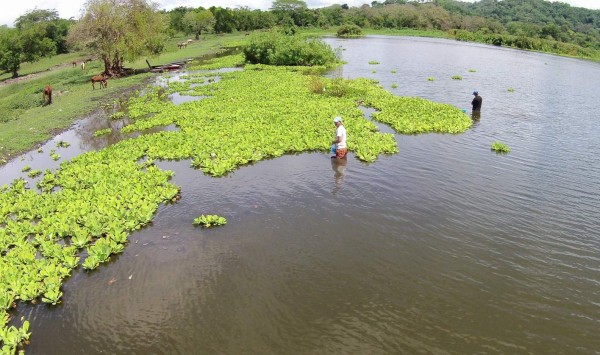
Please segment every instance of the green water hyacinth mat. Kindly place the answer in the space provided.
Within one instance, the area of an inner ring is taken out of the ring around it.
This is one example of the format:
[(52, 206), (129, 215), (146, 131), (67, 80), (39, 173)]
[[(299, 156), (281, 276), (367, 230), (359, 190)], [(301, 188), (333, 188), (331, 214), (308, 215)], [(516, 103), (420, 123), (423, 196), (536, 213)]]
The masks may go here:
[[(173, 172), (161, 170), (153, 164), (155, 160), (190, 159), (193, 166), (212, 176), (221, 176), (245, 164), (289, 153), (311, 151), (327, 152), (335, 129), (331, 117), (342, 116), (349, 133), (348, 148), (362, 161), (375, 161), (379, 155), (397, 153), (398, 148), (393, 135), (379, 133), (374, 123), (365, 118), (357, 102), (379, 110), (373, 116), (376, 120), (387, 123), (398, 132), (410, 134), (430, 132), (461, 133), (471, 126), (470, 118), (457, 108), (417, 98), (396, 97), (371, 80), (362, 79), (352, 80), (317, 78), (322, 81), (322, 90), (314, 91), (308, 88), (315, 78), (304, 73), (314, 68), (279, 68), (263, 66), (248, 66), (243, 70), (217, 73), (219, 80), (207, 80), (206, 84), (195, 86), (178, 83), (166, 88), (149, 88), (142, 96), (131, 98), (126, 115), (133, 123), (122, 130), (131, 132), (156, 126), (175, 124), (180, 130), (138, 135), (98, 151), (88, 152), (61, 164), (57, 171), (46, 170), (37, 184), (38, 191), (25, 180), (18, 179), (0, 189), (0, 346), (5, 353), (13, 353), (29, 337), (27, 321), (7, 327), (17, 301), (60, 303), (62, 294), (61, 285), (75, 268), (93, 269), (110, 260), (112, 255), (123, 252), (129, 235), (152, 220), (160, 204), (177, 200), (181, 189), (169, 182)], [(165, 100), (165, 95), (174, 91), (206, 97), (177, 106)], [(207, 78), (214, 78), (215, 73), (206, 73)], [(197, 83), (200, 76), (191, 76)]]

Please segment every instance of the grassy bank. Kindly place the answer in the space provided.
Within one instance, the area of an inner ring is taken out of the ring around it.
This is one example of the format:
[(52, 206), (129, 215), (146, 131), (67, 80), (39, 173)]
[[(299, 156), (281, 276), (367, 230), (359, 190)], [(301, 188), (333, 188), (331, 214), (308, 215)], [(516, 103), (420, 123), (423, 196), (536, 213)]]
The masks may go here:
[[(103, 70), (101, 61), (93, 61), (87, 64), (84, 71), (78, 66), (73, 69), (71, 62), (89, 57), (84, 53), (74, 53), (43, 59), (34, 63), (25, 63), (20, 72), (21, 76), (30, 76), (9, 84), (0, 85), (0, 163), (34, 147), (50, 138), (59, 131), (69, 128), (74, 121), (99, 108), (103, 102), (108, 102), (125, 89), (141, 84), (153, 75), (147, 73), (113, 80), (109, 80), (108, 89), (92, 89), (90, 78)], [(240, 45), (244, 38), (243, 33), (223, 36), (213, 35), (203, 36), (201, 40), (192, 42), (187, 48), (177, 49), (177, 42), (183, 41), (186, 37), (172, 38), (167, 44), (167, 51), (158, 57), (148, 59), (152, 65), (163, 64), (216, 52), (224, 47)], [(53, 85), (53, 104), (43, 107), (42, 90), (45, 85)], [(133, 63), (126, 63), (126, 66), (138, 69), (147, 68), (146, 58), (141, 58)]]

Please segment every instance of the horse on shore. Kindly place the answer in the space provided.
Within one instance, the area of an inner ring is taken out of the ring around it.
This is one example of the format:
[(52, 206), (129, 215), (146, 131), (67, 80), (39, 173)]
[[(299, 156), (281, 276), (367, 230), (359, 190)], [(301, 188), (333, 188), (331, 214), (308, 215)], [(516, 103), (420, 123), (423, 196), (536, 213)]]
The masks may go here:
[(100, 88), (107, 88), (107, 77), (102, 74), (98, 74), (100, 75), (93, 76), (91, 79), (93, 89), (95, 89), (95, 83), (100, 83)]
[(43, 90), (43, 96), (44, 106), (49, 105), (52, 103), (52, 86), (48, 85), (46, 85)]

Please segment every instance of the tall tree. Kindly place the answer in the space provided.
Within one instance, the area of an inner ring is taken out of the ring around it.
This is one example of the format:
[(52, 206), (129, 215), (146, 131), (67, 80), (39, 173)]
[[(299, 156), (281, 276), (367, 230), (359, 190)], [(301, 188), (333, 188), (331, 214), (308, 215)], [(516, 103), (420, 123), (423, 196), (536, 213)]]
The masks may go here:
[(304, 9), (308, 7), (305, 1), (301, 0), (276, 0), (272, 2), (271, 10), (276, 11), (292, 11), (300, 9)]
[(59, 18), (58, 12), (53, 9), (36, 9), (27, 12), (23, 15), (17, 18), (15, 22), (15, 27), (19, 30), (23, 32), (33, 29), (38, 34), (51, 40), (55, 43), (57, 53), (68, 53), (66, 39), (68, 31), (73, 21), (63, 19)]
[(69, 41), (76, 43), (91, 50), (103, 60), (105, 68), (104, 72), (108, 75), (117, 75), (122, 72), (124, 60), (132, 61), (146, 54), (154, 55), (159, 53), (164, 49), (165, 31), (167, 19), (157, 11), (157, 5), (146, 0), (89, 0), (85, 5), (85, 13), (78, 23), (74, 25), (69, 33)]
[(198, 40), (203, 31), (210, 31), (214, 30), (215, 19), (214, 15), (208, 10), (203, 9), (199, 9), (188, 12), (183, 18), (183, 22), (187, 33), (194, 33), (196, 40)]
[(38, 26), (28, 26), (21, 29), (4, 27), (0, 29), (0, 69), (12, 73), (13, 78), (18, 77), (18, 73), (20, 66), (23, 62), (33, 62), (38, 60), (44, 56), (50, 56), (56, 54), (56, 44), (49, 38), (45, 37), (45, 33), (42, 27)]

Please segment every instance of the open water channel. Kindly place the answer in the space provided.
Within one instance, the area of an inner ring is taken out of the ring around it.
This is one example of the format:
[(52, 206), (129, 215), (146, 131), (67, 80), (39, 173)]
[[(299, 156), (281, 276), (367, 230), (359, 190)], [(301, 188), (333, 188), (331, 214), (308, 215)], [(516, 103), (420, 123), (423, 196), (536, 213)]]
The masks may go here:
[[(290, 155), (244, 167), (224, 178), (212, 178), (190, 168), (188, 161), (159, 163), (161, 167), (176, 171), (174, 182), (182, 187), (182, 200), (160, 208), (152, 225), (132, 235), (124, 253), (93, 272), (78, 271), (65, 283), (63, 301), (59, 306), (19, 305), (18, 313), (31, 321), (33, 336), (25, 351), (32, 354), (356, 353), (538, 353), (596, 354), (600, 352), (600, 103), (600, 63), (446, 40), (391, 37), (369, 37), (355, 40), (326, 39), (334, 47), (341, 46), (346, 65), (330, 75), (347, 78), (371, 77), (396, 95), (418, 96), (468, 109), (474, 88), (484, 97), (481, 117), (467, 133), (456, 135), (396, 136), (401, 152), (364, 165), (351, 154), (345, 166), (333, 164), (325, 153)], [(56, 150), (65, 159), (85, 150), (99, 148), (119, 137), (92, 137), (94, 119), (60, 136), (73, 146)], [(21, 175), (24, 164), (41, 170), (34, 151), (0, 169), (1, 184)], [(227, 226), (206, 230), (194, 227), (191, 221), (203, 212), (227, 217)], [(513, 148), (507, 156), (491, 153), (489, 144), (498, 139)], [(461, 75), (463, 80), (451, 80), (452, 75)]]

